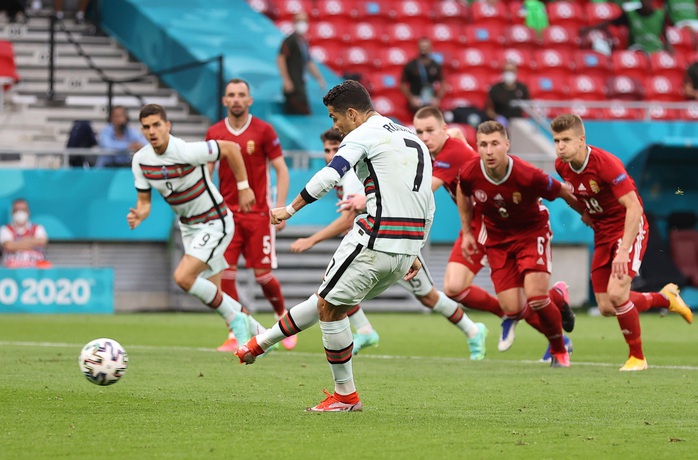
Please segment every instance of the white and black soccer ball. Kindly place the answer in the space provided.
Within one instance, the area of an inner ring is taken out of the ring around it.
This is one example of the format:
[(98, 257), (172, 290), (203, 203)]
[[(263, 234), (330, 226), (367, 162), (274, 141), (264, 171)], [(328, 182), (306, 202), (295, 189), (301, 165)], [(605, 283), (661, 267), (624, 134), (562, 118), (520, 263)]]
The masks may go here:
[(128, 356), (125, 350), (117, 341), (107, 338), (100, 338), (92, 341), (85, 345), (80, 353), (79, 362), (79, 366), (81, 371), (89, 381), (97, 385), (104, 386), (113, 384), (119, 381), (127, 369), (128, 361)]

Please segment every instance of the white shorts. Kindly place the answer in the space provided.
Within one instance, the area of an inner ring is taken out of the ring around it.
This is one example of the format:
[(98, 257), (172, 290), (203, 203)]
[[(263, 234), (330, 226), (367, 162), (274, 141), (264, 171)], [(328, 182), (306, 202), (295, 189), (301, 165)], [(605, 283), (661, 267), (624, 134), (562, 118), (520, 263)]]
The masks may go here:
[(430, 293), (434, 286), (434, 283), (427, 268), (426, 263), (421, 254), (418, 257), (422, 265), (422, 267), (415, 277), (408, 281), (401, 279), (396, 283), (417, 297), (423, 297)]
[(318, 290), (319, 295), (331, 304), (343, 306), (354, 306), (365, 300), (374, 298), (407, 274), (416, 256), (412, 255), (384, 253), (369, 249), (354, 240), (350, 234), (345, 236), (332, 258), (325, 273), (323, 282)]
[(218, 219), (204, 223), (189, 225), (180, 223), (180, 227), (185, 253), (207, 264), (210, 267), (198, 276), (205, 278), (209, 278), (224, 270), (229, 267), (224, 256), (225, 252), (233, 237), (234, 231), (234, 225), (231, 213), (228, 213), (223, 220)]

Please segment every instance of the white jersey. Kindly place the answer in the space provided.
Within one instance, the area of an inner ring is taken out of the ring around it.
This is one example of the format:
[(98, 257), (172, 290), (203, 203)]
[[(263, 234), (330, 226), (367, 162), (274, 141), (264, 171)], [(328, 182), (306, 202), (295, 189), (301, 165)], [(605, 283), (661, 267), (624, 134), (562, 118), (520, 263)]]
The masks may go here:
[(364, 195), (364, 188), (362, 182), (358, 178), (353, 169), (351, 169), (345, 173), (334, 187), (339, 200), (342, 200), (346, 197), (357, 195)]
[(219, 160), (220, 154), (217, 142), (213, 140), (198, 142), (186, 142), (182, 139), (170, 136), (167, 150), (161, 155), (156, 154), (151, 145), (146, 145), (133, 156), (132, 167), (136, 189), (141, 192), (150, 191), (153, 187), (159, 192), (179, 217), (180, 223), (189, 225), (203, 223), (216, 219), (221, 219), (228, 213), (222, 196), (211, 180), (206, 163)]
[(312, 178), (301, 193), (306, 202), (311, 202), (321, 197), (331, 188), (352, 168), (363, 185), (367, 201), (367, 213), (358, 217), (350, 234), (357, 242), (377, 251), (398, 254), (418, 255), (426, 241), (433, 219), (435, 207), (431, 184), (432, 167), (428, 149), (412, 131), (377, 113), (356, 129), (344, 137), (337, 153), (329, 164)]

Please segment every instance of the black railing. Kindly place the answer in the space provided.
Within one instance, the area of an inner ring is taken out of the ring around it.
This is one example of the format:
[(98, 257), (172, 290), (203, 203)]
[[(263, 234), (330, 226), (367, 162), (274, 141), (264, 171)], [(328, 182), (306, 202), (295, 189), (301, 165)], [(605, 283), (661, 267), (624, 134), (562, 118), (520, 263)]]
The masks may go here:
[(126, 84), (135, 82), (144, 81), (151, 76), (157, 77), (206, 65), (213, 62), (217, 62), (217, 77), (218, 83), (216, 88), (218, 92), (214, 98), (216, 106), (219, 107), (219, 118), (224, 118), (224, 108), (218, 101), (224, 90), (224, 55), (217, 55), (205, 60), (194, 61), (154, 72), (150, 71), (144, 74), (124, 79), (115, 79), (110, 77), (99, 67), (95, 64), (90, 55), (86, 53), (79, 42), (74, 38), (72, 33), (67, 29), (63, 21), (56, 18), (55, 15), (51, 15), (49, 37), (49, 77), (47, 97), (49, 101), (54, 101), (56, 97), (55, 86), (55, 56), (56, 40), (55, 36), (57, 27), (63, 32), (68, 40), (75, 48), (78, 54), (84, 58), (89, 68), (96, 72), (102, 81), (107, 84), (107, 114), (111, 113), (114, 90), (114, 85), (122, 85), (123, 94), (137, 98), (142, 106), (144, 102), (143, 97), (130, 91)]

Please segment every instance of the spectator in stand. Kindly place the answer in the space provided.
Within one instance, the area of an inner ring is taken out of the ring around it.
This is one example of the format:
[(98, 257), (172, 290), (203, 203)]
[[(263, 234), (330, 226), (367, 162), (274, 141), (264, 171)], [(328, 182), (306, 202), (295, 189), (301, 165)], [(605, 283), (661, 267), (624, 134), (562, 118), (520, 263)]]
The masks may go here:
[(698, 61), (697, 61), (688, 66), (685, 76), (684, 91), (687, 99), (694, 100), (698, 100)]
[(525, 25), (529, 28), (536, 31), (540, 35), (544, 29), (550, 26), (545, 4), (539, 0), (525, 0), (523, 3), (523, 7), (525, 19)]
[(684, 27), (688, 27), (697, 32), (698, 32), (698, 7), (695, 0), (666, 0), (667, 8), (671, 23), (675, 26), (680, 28)]
[(111, 155), (102, 155), (98, 157), (95, 167), (120, 166), (130, 166), (132, 155), (146, 145), (147, 141), (140, 131), (128, 125), (128, 114), (125, 107), (119, 105), (112, 108), (109, 118), (109, 122), (101, 131), (99, 137), (99, 146), (104, 149), (116, 150), (118, 153)]
[(665, 9), (655, 9), (652, 0), (642, 0), (640, 8), (629, 11), (623, 11), (621, 15), (614, 19), (602, 22), (593, 26), (580, 28), (580, 35), (584, 34), (592, 30), (604, 29), (611, 25), (628, 27), (630, 35), (630, 45), (627, 49), (634, 50), (640, 50), (649, 54), (654, 52), (666, 50), (673, 53), (673, 49), (666, 37), (666, 29), (668, 21)]
[(307, 12), (299, 12), (294, 17), (294, 32), (283, 41), (277, 59), (277, 65), (282, 78), (285, 101), (284, 112), (290, 114), (307, 115), (311, 113), (306, 90), (305, 77), (306, 68), (314, 76), (320, 86), (324, 90), (326, 83), (314, 61), (310, 58), (309, 46), (305, 36), (309, 27)]
[[(75, 22), (78, 24), (83, 24), (85, 21), (85, 14), (89, 5), (90, 0), (79, 0), (78, 9), (75, 14)], [(57, 19), (64, 19), (64, 8), (65, 0), (55, 0), (54, 7), (55, 15)]]
[(0, 227), (0, 242), (3, 251), (2, 266), (10, 268), (18, 268), (35, 267), (44, 268), (52, 266), (45, 258), (45, 250), (48, 240), (47, 232), (42, 225), (32, 223), (29, 219), (30, 215), (29, 205), (26, 199), (18, 198), (12, 202), (12, 221), (8, 224)]
[(510, 101), (517, 100), (525, 100), (530, 98), (529, 90), (526, 85), (517, 79), (517, 68), (515, 63), (508, 61), (502, 66), (502, 81), (495, 84), (490, 88), (486, 105), (486, 114), (493, 120), (498, 121), (506, 127), (510, 118), (521, 118), (523, 114), (521, 108), (512, 106)]
[(424, 37), (418, 40), (418, 51), (419, 55), (404, 65), (401, 80), (401, 91), (407, 99), (409, 109), (414, 113), (421, 108), (427, 106), (439, 107), (441, 100), (445, 93), (445, 86), (443, 82), (442, 67), (439, 63), (435, 61), (431, 53), (431, 41)]

